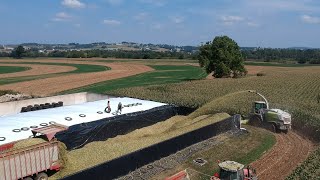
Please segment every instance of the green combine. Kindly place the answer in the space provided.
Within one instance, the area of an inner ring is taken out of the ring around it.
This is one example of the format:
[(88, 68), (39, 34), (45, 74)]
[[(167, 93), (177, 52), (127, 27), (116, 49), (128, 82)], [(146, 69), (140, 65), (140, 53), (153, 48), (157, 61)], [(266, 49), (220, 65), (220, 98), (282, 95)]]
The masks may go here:
[(257, 94), (257, 95), (261, 96), (264, 100), (265, 101), (254, 101), (252, 111), (249, 115), (249, 124), (255, 126), (259, 127), (263, 127), (274, 132), (283, 132), (288, 133), (289, 129), (291, 129), (291, 115), (287, 112), (284, 111), (280, 109), (269, 109), (269, 104), (266, 98), (258, 92), (249, 90), (248, 92)]

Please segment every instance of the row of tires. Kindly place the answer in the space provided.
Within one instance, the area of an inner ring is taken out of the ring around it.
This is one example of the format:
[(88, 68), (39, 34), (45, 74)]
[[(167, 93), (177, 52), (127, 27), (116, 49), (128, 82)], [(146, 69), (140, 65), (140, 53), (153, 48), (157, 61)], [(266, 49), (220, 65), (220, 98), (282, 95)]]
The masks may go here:
[(53, 102), (53, 103), (37, 104), (33, 105), (33, 106), (31, 105), (24, 107), (21, 108), (21, 113), (26, 112), (35, 111), (39, 110), (52, 108), (59, 107), (63, 106), (63, 102), (61, 101), (57, 102), (59, 103)]

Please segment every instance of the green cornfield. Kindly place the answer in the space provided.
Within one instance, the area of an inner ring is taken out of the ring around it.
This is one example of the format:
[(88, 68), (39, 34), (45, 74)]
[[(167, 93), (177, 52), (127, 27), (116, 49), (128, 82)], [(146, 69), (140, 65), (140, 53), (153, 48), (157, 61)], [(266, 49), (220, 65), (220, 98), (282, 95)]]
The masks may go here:
[[(253, 101), (258, 100), (263, 100), (258, 96), (246, 90), (255, 90), (266, 96), (270, 104), (270, 108), (280, 108), (284, 110), (288, 110), (293, 116), (293, 128), (316, 142), (320, 142), (320, 104), (319, 100), (320, 86), (320, 67), (274, 67), (262, 72), (266, 75), (264, 76), (250, 76), (238, 79), (223, 79), (203, 80), (172, 84), (142, 87), (129, 88), (111, 92), (114, 95), (119, 95), (147, 99), (183, 106), (197, 108), (201, 107), (197, 112), (191, 115), (195, 117), (205, 114), (220, 112), (226, 112), (230, 114), (240, 113), (245, 117), (250, 110)], [(311, 161), (309, 157), (303, 165), (303, 167), (309, 167), (310, 170), (302, 171), (297, 170), (289, 177), (304, 177), (307, 172), (313, 174), (314, 177), (320, 177), (320, 161)], [(320, 158), (320, 148), (310, 157), (315, 158)], [(207, 102), (211, 102), (204, 106)]]

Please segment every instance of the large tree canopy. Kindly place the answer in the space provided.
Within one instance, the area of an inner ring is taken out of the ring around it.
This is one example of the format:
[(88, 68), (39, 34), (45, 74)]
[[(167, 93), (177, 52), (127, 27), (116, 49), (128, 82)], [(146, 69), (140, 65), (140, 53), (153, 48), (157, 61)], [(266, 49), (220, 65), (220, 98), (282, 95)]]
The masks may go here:
[(244, 59), (241, 52), (239, 47), (236, 42), (227, 36), (217, 36), (212, 42), (208, 42), (200, 47), (199, 59), (199, 63), (201, 67), (205, 68), (206, 72), (209, 73), (213, 72), (213, 76), (217, 78), (228, 77), (234, 77), (234, 78), (245, 75), (247, 72), (244, 66)]
[(23, 46), (19, 45), (17, 48), (16, 47), (14, 51), (12, 51), (12, 56), (19, 59), (22, 58), (22, 57), (25, 52), (25, 50)]

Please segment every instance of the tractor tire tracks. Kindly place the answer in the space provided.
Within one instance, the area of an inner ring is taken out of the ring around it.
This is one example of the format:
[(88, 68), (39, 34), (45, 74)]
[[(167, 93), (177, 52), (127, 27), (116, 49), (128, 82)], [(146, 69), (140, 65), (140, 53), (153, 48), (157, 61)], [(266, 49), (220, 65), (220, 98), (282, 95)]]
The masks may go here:
[(306, 159), (309, 154), (314, 148), (312, 142), (307, 139), (303, 138), (293, 131), (291, 131), (287, 134), (281, 133), (275, 134), (277, 142), (272, 149), (267, 152), (259, 159), (251, 164), (257, 171), (258, 178), (262, 180), (277, 179), (285, 179), (300, 163)]

